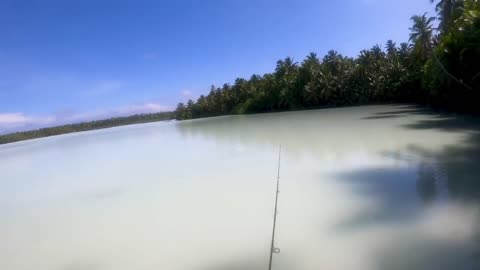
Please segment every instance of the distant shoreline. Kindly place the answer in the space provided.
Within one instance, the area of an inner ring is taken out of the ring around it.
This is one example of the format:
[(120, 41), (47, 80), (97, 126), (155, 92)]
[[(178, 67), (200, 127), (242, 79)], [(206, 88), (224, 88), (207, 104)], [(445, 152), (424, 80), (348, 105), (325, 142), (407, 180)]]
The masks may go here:
[(158, 112), (160, 113), (139, 114), (123, 117), (116, 117), (108, 119), (98, 120), (64, 125), (33, 130), (16, 132), (0, 135), (0, 145), (5, 144), (28, 140), (53, 136), (58, 135), (67, 134), (85, 131), (95, 130), (128, 125), (146, 123), (161, 121), (172, 120), (174, 119), (174, 112)]
[[(28, 140), (48, 137), (79, 132), (103, 129), (121, 126), (154, 122), (171, 120), (175, 120), (175, 112), (158, 112), (160, 113), (140, 114), (123, 117), (117, 117), (106, 119), (57, 126), (32, 130), (9, 133), (0, 136), (0, 145)], [(247, 115), (284, 112), (303, 111), (349, 107), (367, 106), (376, 105), (414, 105), (410, 103), (372, 103), (370, 104), (349, 105), (339, 106), (320, 106), (300, 109), (282, 110), (273, 110), (269, 111), (244, 113), (240, 114), (228, 114), (205, 116), (195, 118), (189, 120), (231, 115)]]
[[(117, 117), (108, 119), (98, 120), (58, 126), (18, 132), (0, 135), (0, 145), (29, 140), (79, 132), (103, 129), (129, 125), (164, 121), (175, 120), (175, 112), (158, 112), (160, 113), (140, 114), (123, 117)], [(319, 106), (307, 108), (302, 108), (286, 110), (275, 110), (267, 111), (236, 114), (227, 114), (204, 116), (191, 119), (182, 119), (177, 121), (191, 120), (208, 118), (233, 115), (249, 115), (273, 113), (306, 111), (352, 107), (391, 105), (391, 106), (402, 105), (426, 108), (439, 112), (450, 112), (447, 110), (441, 109), (423, 104), (419, 104), (404, 102), (377, 102), (375, 103), (370, 103), (354, 105), (342, 105), (336, 106), (332, 105), (326, 106)]]

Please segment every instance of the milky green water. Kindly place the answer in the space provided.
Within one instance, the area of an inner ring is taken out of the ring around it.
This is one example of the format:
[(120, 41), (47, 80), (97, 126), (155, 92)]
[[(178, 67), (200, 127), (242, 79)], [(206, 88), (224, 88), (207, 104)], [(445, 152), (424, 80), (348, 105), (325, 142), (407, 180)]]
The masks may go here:
[(480, 122), (475, 119), (457, 115), (438, 113), (408, 105), (358, 107), (244, 116), (232, 116), (177, 122), (160, 122), (52, 137), (0, 146), (0, 269), (109, 270), (136, 269), (187, 270), (246, 270), (267, 269), (272, 222), (278, 148), (282, 144), (281, 178), (276, 243), (282, 252), (274, 255), (273, 269), (361, 269), (480, 269)]

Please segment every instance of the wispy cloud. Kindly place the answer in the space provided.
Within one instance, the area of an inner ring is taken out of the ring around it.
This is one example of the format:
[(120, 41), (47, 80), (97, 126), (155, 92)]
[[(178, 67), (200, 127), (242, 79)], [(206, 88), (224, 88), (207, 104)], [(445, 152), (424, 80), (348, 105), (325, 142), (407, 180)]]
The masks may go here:
[(49, 125), (54, 123), (56, 119), (54, 116), (30, 116), (23, 113), (15, 112), (17, 113), (0, 113), (0, 134), (20, 130), (28, 129), (32, 127), (37, 127)]
[(169, 106), (166, 106), (158, 103), (152, 102), (145, 103), (139, 104), (134, 104), (107, 109), (103, 109), (95, 110), (84, 112), (76, 112), (69, 110), (57, 113), (54, 116), (58, 123), (71, 123), (103, 119), (114, 117), (129, 116), (129, 115), (167, 111), (173, 109)]
[(136, 105), (132, 105), (119, 108), (115, 111), (120, 115), (127, 115), (145, 113), (152, 113), (156, 112), (167, 111), (173, 109), (169, 106), (165, 106), (157, 103), (143, 103), (145, 104)]
[(11, 113), (0, 113), (0, 134), (10, 133), (11, 132), (20, 131), (73, 123), (111, 118), (145, 113), (152, 113), (172, 110), (172, 107), (153, 102), (146, 102), (148, 103), (134, 104), (113, 108), (96, 110), (83, 112), (76, 112), (72, 110), (65, 110), (45, 116), (27, 115), (21, 112)]
[(1, 125), (18, 124), (22, 124), (27, 122), (31, 120), (29, 119), (31, 118), (27, 117), (21, 113), (3, 113), (5, 114), (0, 114), (0, 123)]

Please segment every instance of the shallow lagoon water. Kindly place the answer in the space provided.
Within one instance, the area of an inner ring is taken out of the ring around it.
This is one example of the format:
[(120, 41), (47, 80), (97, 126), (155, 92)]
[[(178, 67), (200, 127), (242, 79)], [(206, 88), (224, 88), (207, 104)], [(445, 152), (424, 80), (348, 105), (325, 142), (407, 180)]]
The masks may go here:
[(65, 135), (0, 146), (0, 269), (108, 270), (113, 269), (223, 270), (267, 269), (272, 221), (278, 149), (282, 144), (281, 178), (276, 243), (282, 252), (275, 255), (273, 269), (394, 269), (480, 269), (480, 120), (453, 114), (445, 114), (410, 105), (382, 105), (241, 116), (229, 116), (178, 122), (160, 122)]

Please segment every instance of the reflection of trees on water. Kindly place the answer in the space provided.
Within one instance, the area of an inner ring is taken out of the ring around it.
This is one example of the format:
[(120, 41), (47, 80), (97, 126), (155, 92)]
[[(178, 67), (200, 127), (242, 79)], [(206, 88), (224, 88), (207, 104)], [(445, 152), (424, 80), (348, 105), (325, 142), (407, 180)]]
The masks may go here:
[[(429, 200), (429, 196), (436, 196), (428, 192), (437, 193), (439, 188), (443, 188), (447, 191), (448, 195), (451, 199), (473, 202), (480, 202), (480, 136), (476, 134), (469, 136), (467, 143), (461, 146), (449, 146), (436, 153), (422, 149), (421, 147), (412, 147), (410, 150), (414, 151), (421, 156), (433, 156), (439, 161), (435, 165), (440, 173), (436, 173), (431, 165), (424, 165), (419, 167), (418, 179), (419, 193), (424, 200)], [(442, 176), (444, 179), (437, 179)]]
[[(378, 201), (380, 207), (369, 213), (364, 213), (345, 222), (345, 228), (350, 229), (355, 226), (369, 226), (389, 222), (405, 222), (418, 219), (422, 213), (422, 207), (429, 207), (442, 200), (446, 200), (480, 209), (480, 122), (478, 118), (449, 114), (438, 114), (413, 107), (399, 107), (399, 110), (375, 112), (368, 116), (359, 118), (354, 121), (337, 125), (333, 122), (324, 123), (316, 121), (319, 112), (287, 114), (281, 117), (267, 116), (243, 116), (238, 119), (226, 118), (179, 124), (178, 129), (184, 136), (200, 136), (230, 143), (261, 144), (275, 146), (281, 143), (289, 154), (297, 154), (306, 153), (319, 156), (328, 151), (346, 153), (360, 140), (364, 148), (377, 150), (387, 158), (401, 158), (399, 152), (410, 153), (416, 157), (411, 163), (417, 163), (416, 168), (364, 168), (338, 174), (336, 179), (349, 181), (358, 193)], [(419, 239), (404, 239), (385, 249), (378, 259), (379, 269), (430, 269), (435, 266), (439, 269), (479, 269), (480, 255), (480, 212), (475, 219), (475, 232), (478, 237), (468, 242), (456, 241), (427, 241)], [(441, 134), (455, 132), (463, 135), (463, 141), (434, 150), (429, 149), (420, 143), (412, 144), (398, 152), (384, 153), (376, 144), (376, 138), (389, 138), (396, 140), (395, 129), (384, 131), (374, 121), (397, 121), (405, 117), (415, 120), (398, 128), (409, 132), (418, 131), (419, 137), (425, 129)], [(465, 257), (467, 253), (478, 259), (477, 264)], [(360, 138), (354, 142), (349, 141), (353, 132)], [(332, 119), (345, 120), (340, 116), (332, 115)], [(325, 125), (325, 129), (318, 129), (317, 125)], [(374, 140), (369, 134), (377, 134)], [(415, 116), (429, 116), (417, 118)]]
[[(432, 130), (440, 133), (451, 132), (457, 132), (466, 134), (464, 141), (457, 145), (449, 145), (438, 151), (434, 151), (424, 148), (422, 144), (416, 144), (410, 145), (402, 151), (415, 154), (416, 158), (420, 163), (417, 174), (417, 192), (425, 202), (438, 198), (438, 192), (447, 192), (449, 197), (457, 199), (480, 200), (480, 151), (480, 122), (478, 118), (434, 112), (420, 107), (407, 105), (390, 106), (386, 109), (374, 111), (369, 115), (362, 117), (360, 108), (351, 109), (359, 114), (359, 118), (352, 117), (352, 111), (320, 110), (246, 116), (222, 117), (181, 122), (176, 124), (177, 132), (186, 137), (197, 137), (214, 140), (218, 142), (259, 146), (277, 147), (280, 143), (289, 155), (296, 156), (307, 153), (313, 156), (320, 156), (333, 153), (338, 157), (349, 154), (353, 147), (361, 147), (365, 149), (383, 151), (379, 143), (404, 140), (408, 142), (409, 138), (405, 139), (398, 135), (395, 129), (381, 129), (385, 122), (380, 122), (376, 117), (387, 117), (392, 116), (396, 119), (406, 118), (415, 119), (408, 124), (398, 127), (411, 131)], [(391, 158), (400, 158), (397, 152), (387, 153), (381, 152), (385, 156)], [(418, 116), (428, 116), (427, 120), (423, 118), (411, 118)], [(320, 119), (324, 114), (329, 117)]]
[(436, 161), (431, 162), (421, 161), (419, 165), (418, 164), (416, 183), (416, 188), (420, 199), (427, 205), (428, 205), (438, 200), (447, 199), (450, 195), (448, 190), (447, 183), (448, 178), (443, 167), (443, 164), (440, 164)]
[[(418, 165), (417, 172), (416, 187), (419, 197), (428, 204), (441, 200), (443, 194), (447, 196), (449, 200), (471, 206), (476, 209), (480, 209), (480, 122), (478, 118), (455, 115), (447, 117), (439, 115), (437, 119), (419, 121), (404, 127), (415, 130), (434, 130), (440, 132), (460, 132), (466, 135), (463, 142), (456, 145), (448, 145), (438, 151), (427, 150), (420, 145), (412, 145), (406, 150), (425, 160)], [(383, 259), (379, 263), (383, 269), (412, 269), (412, 267), (422, 267), (429, 270), (432, 265), (428, 260), (442, 261), (436, 269), (480, 269), (480, 214), (477, 210), (473, 239), (469, 242), (442, 242), (420, 243), (424, 248), (413, 248), (410, 243), (405, 243), (403, 250), (393, 248), (385, 253)], [(412, 253), (412, 258), (424, 258), (420, 261), (413, 260), (409, 262), (399, 261), (394, 263), (388, 258), (398, 258), (397, 253), (411, 253), (407, 250), (428, 250), (432, 251), (424, 256)], [(471, 254), (465, 258), (465, 254)]]
[(436, 198), (437, 188), (438, 190), (434, 169), (432, 166), (426, 163), (422, 162), (418, 168), (418, 177), (416, 183), (417, 190), (419, 194), (423, 201), (427, 203), (432, 201)]
[[(385, 122), (361, 120), (370, 110), (375, 115), (382, 116), (381, 114), (387, 110), (397, 109), (400, 118), (402, 110), (416, 116), (431, 113), (424, 108), (408, 105), (394, 105), (396, 106), (364, 107), (358, 107), (277, 113), (270, 113), (251, 115), (225, 116), (177, 122), (175, 126), (180, 135), (186, 138), (198, 138), (204, 140), (211, 140), (217, 143), (232, 144), (242, 144), (255, 147), (273, 147), (277, 150), (279, 143), (290, 157), (295, 157), (305, 154), (319, 157), (333, 154), (339, 157), (350, 155), (352, 148), (374, 151), (383, 145), (388, 144), (396, 134), (396, 129), (382, 128)], [(408, 143), (409, 138), (395, 138)]]
[[(407, 220), (417, 220), (423, 215), (422, 208), (414, 205), (415, 198), (411, 197), (412, 193), (408, 186), (415, 189), (419, 200), (427, 207), (448, 200), (456, 205), (465, 206), (471, 210), (467, 215), (473, 214), (473, 235), (472, 239), (453, 240), (417, 239), (406, 238), (400, 239), (382, 251), (378, 258), (378, 269), (480, 269), (480, 124), (479, 118), (454, 115), (440, 115), (432, 119), (417, 121), (403, 127), (408, 130), (429, 130), (442, 132), (457, 132), (465, 135), (462, 141), (454, 145), (447, 145), (438, 150), (429, 150), (421, 145), (411, 145), (405, 149), (405, 153), (410, 153), (416, 158), (406, 159), (399, 153), (383, 153), (385, 157), (416, 163), (414, 175), (408, 176), (401, 169), (383, 168), (363, 169), (341, 174), (338, 178), (347, 180), (354, 184), (363, 187), (358, 190), (368, 197), (376, 199), (379, 203), (380, 207), (369, 212), (363, 213), (344, 223), (347, 229), (358, 228), (391, 222), (395, 222), (401, 224)], [(365, 217), (376, 217), (365, 222)], [(450, 234), (449, 228), (445, 228), (445, 234)]]

